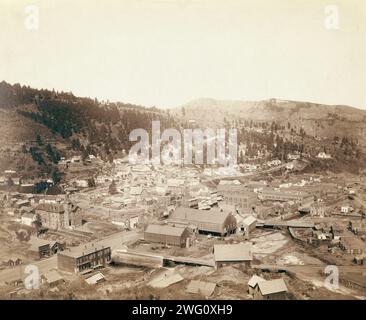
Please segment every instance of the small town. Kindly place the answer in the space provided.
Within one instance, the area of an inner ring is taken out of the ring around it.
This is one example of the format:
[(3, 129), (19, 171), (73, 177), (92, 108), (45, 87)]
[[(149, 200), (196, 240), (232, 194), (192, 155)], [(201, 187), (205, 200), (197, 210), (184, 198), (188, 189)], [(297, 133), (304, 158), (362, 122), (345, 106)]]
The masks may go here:
[[(327, 297), (364, 300), (366, 291), (365, 275), (366, 216), (366, 176), (303, 174), (291, 175), (291, 169), (302, 155), (290, 155), (291, 162), (270, 161), (254, 169), (241, 165), (236, 168), (236, 175), (224, 175), (224, 167), (210, 168), (175, 166), (130, 165), (127, 157), (116, 159), (111, 164), (91, 155), (83, 162), (80, 156), (60, 160), (59, 165), (64, 167), (71, 181), (64, 185), (65, 194), (49, 195), (23, 192), (31, 185), (21, 183), (21, 177), (13, 170), (4, 171), (2, 181), (12, 180), (19, 192), (1, 191), (1, 268), (0, 272), (1, 292), (3, 297), (47, 296), (56, 298), (94, 298), (102, 293), (108, 298), (135, 299), (200, 299), (321, 299)], [(37, 266), (40, 280), (38, 290), (27, 290), (26, 285), (28, 274), (25, 268), (29, 265)], [(329, 264), (339, 269), (339, 285), (336, 289), (326, 286), (326, 268)], [(267, 175), (268, 168), (279, 170), (277, 176)], [(88, 183), (90, 172), (94, 172), (93, 187)]]
[(279, 316), (331, 318), (331, 312), (345, 311), (357, 313), (355, 307), (364, 305), (366, 296), (366, 0), (360, 0), (92, 0), (0, 0), (0, 306), (3, 315), (17, 311), (42, 314), (46, 304), (60, 317), (70, 317), (72, 307), (81, 308), (83, 317), (112, 314), (124, 319), (228, 317), (250, 317), (249, 312)]

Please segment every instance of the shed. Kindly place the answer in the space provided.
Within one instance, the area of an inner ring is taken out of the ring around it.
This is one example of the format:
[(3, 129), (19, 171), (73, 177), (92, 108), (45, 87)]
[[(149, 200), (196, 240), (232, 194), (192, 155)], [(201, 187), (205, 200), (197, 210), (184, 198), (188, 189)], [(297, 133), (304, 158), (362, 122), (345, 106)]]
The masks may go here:
[(259, 276), (255, 275), (254, 275), (249, 279), (248, 284), (248, 293), (254, 296), (256, 287), (257, 287), (258, 283), (262, 281), (266, 281), (265, 279)]
[(100, 272), (99, 272), (95, 274), (90, 277), (86, 278), (85, 281), (90, 285), (94, 285), (99, 283), (105, 281), (105, 276)]
[(247, 236), (249, 233), (249, 232), (256, 228), (257, 219), (253, 216), (252, 215), (248, 215), (241, 220), (240, 225), (240, 231), (244, 232)]
[(281, 278), (277, 279), (265, 281), (262, 281), (258, 282), (257, 288), (255, 291), (254, 298), (257, 300), (284, 300), (286, 299), (287, 287), (285, 281)]
[(40, 258), (51, 255), (50, 254), (50, 242), (41, 238), (33, 237), (29, 240), (29, 242), (31, 245), (30, 249), (29, 250), (33, 253), (39, 258)]
[(65, 282), (65, 281), (61, 275), (56, 271), (54, 270), (52, 270), (42, 275), (41, 278), (42, 283), (45, 283), (51, 286), (54, 286)]

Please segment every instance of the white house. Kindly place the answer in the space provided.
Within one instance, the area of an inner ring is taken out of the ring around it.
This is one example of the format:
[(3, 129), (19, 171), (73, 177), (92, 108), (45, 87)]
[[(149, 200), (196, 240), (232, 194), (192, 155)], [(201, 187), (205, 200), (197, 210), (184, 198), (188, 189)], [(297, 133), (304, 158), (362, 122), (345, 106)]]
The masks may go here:
[(320, 152), (319, 154), (318, 152), (317, 158), (324, 159), (330, 159), (332, 158), (331, 155), (327, 154), (324, 152)]
[(74, 182), (77, 187), (85, 188), (88, 187), (88, 181), (85, 179), (77, 179), (79, 180), (75, 180), (75, 182)]
[(288, 157), (289, 160), (298, 160), (300, 157), (300, 155), (298, 154), (289, 154)]
[(350, 206), (348, 205), (342, 205), (341, 208), (341, 213), (349, 213), (355, 210)]
[(287, 163), (286, 165), (286, 169), (289, 170), (293, 170), (294, 168), (294, 164), (292, 163)]
[(71, 158), (71, 163), (79, 163), (81, 160), (81, 156), (75, 156)]
[(31, 226), (32, 226), (32, 225), (35, 220), (35, 215), (31, 213), (26, 213), (21, 216), (21, 219), (20, 223), (24, 225)]
[(5, 176), (0, 176), (0, 185), (5, 185), (7, 182), (7, 180)]

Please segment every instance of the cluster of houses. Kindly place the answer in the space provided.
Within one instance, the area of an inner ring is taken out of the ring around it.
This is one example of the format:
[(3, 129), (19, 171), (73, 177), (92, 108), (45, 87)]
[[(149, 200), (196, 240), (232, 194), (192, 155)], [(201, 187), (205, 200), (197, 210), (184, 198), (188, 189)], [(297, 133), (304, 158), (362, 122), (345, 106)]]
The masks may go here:
[(63, 195), (55, 196), (50, 196), (30, 194), (26, 194), (14, 192), (3, 193), (3, 206), (5, 207), (4, 211), (9, 215), (15, 217), (19, 223), (31, 227), (41, 227), (53, 230), (72, 228), (81, 225), (82, 221), (81, 211), (79, 207), (72, 202), (68, 197)]

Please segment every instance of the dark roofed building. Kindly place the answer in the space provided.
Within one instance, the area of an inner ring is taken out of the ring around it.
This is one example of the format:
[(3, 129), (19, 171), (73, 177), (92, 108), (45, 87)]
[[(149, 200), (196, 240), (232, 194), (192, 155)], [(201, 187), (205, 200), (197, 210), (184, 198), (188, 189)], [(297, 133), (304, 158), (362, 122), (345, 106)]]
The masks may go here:
[(37, 258), (41, 258), (52, 255), (51, 254), (50, 245), (50, 241), (45, 240), (45, 239), (34, 237), (32, 237), (29, 241), (29, 242), (31, 245), (30, 249), (29, 249), (33, 255), (34, 254)]
[(190, 233), (187, 227), (178, 227), (167, 225), (149, 225), (146, 229), (144, 233), (144, 240), (152, 242), (162, 243), (182, 247), (189, 246), (189, 239)]
[(218, 235), (225, 236), (229, 234), (235, 233), (236, 229), (236, 220), (234, 216), (230, 212), (226, 211), (221, 211), (220, 209), (216, 208), (206, 211), (194, 209), (180, 207), (175, 210), (172, 214), (170, 218), (170, 222), (175, 223), (173, 222), (183, 223), (196, 226), (199, 232), (204, 233), (208, 233)]

